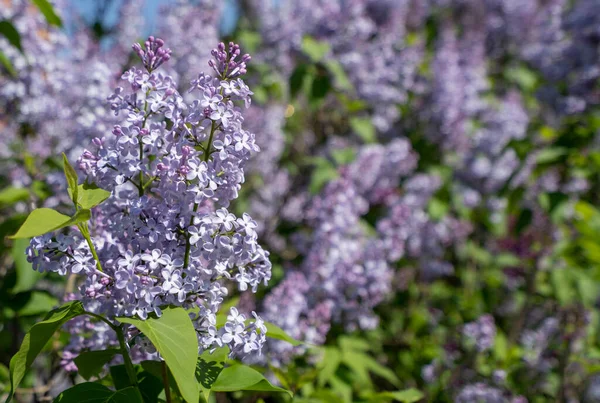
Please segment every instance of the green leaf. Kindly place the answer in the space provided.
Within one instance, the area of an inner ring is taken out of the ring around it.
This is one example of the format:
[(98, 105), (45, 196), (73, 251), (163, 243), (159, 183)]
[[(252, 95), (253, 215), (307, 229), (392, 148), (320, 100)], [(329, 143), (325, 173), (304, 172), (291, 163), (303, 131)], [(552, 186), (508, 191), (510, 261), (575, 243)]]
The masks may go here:
[(215, 392), (248, 391), (259, 391), (282, 392), (287, 393), (291, 396), (293, 396), (292, 392), (272, 385), (262, 374), (250, 367), (241, 364), (237, 364), (230, 367), (223, 369), (213, 384), (212, 383), (211, 391)]
[[(77, 186), (77, 203), (81, 208), (86, 209), (90, 209), (100, 204), (108, 198), (111, 194), (111, 192), (105, 190), (97, 187), (97, 186), (89, 184), (82, 184)], [(69, 195), (73, 200), (71, 189), (68, 189)]]
[(394, 372), (390, 369), (382, 365), (370, 356), (366, 356), (363, 360), (365, 367), (372, 373), (386, 380), (395, 386), (399, 386), (400, 382), (398, 378)]
[[(114, 365), (109, 367), (109, 372), (112, 379), (113, 385), (117, 390), (124, 389), (128, 387), (133, 386), (130, 380), (126, 369), (124, 364), (119, 365)], [(161, 364), (158, 362), (153, 360), (153, 363)], [(133, 367), (137, 369), (139, 367), (135, 366)], [(160, 377), (160, 371), (158, 376)]]
[(28, 199), (30, 194), (29, 190), (24, 188), (7, 187), (0, 191), (0, 204), (8, 205), (12, 205), (20, 201), (24, 201)]
[(350, 119), (350, 125), (353, 131), (366, 143), (374, 143), (376, 140), (376, 132), (375, 128), (373, 124), (369, 118), (363, 118), (355, 117)]
[(405, 403), (414, 403), (424, 398), (424, 394), (418, 390), (413, 388), (401, 391), (389, 392), (384, 392), (373, 395), (369, 398), (371, 402), (380, 402), (383, 400), (394, 400), (399, 401)]
[(10, 368), (11, 390), (6, 403), (10, 402), (16, 388), (24, 377), (26, 371), (31, 365), (46, 343), (50, 340), (52, 336), (64, 323), (73, 318), (84, 313), (84, 309), (80, 301), (73, 301), (64, 305), (49, 312), (44, 320), (35, 324), (25, 336), (18, 352), (12, 358), (10, 362)]
[(33, 291), (29, 299), (22, 308), (18, 310), (19, 316), (25, 316), (40, 315), (48, 311), (48, 308), (58, 305), (58, 300), (53, 296), (46, 292), (38, 291)]
[(282, 329), (276, 325), (265, 321), (265, 325), (267, 329), (266, 337), (271, 338), (288, 342), (294, 346), (298, 346), (303, 343), (295, 339), (290, 336)]
[(331, 88), (331, 80), (329, 76), (325, 74), (321, 74), (323, 75), (318, 75), (314, 78), (312, 82), (310, 95), (311, 95), (310, 101), (314, 104), (318, 104), (328, 93)]
[(301, 64), (296, 67), (290, 76), (289, 83), (290, 95), (293, 99), (303, 87), (305, 82), (308, 78), (310, 73), (307, 64)]
[(256, 52), (262, 41), (261, 36), (259, 33), (250, 30), (244, 29), (238, 33), (237, 37), (244, 50), (251, 54)]
[(31, 0), (37, 7), (44, 16), (49, 24), (57, 26), (62, 28), (62, 22), (59, 16), (55, 12), (53, 6), (46, 0)]
[(337, 87), (342, 90), (346, 90), (349, 91), (353, 89), (353, 86), (345, 72), (342, 66), (337, 60), (332, 59), (326, 61), (325, 64), (327, 68), (331, 74)]
[(86, 351), (82, 352), (74, 359), (74, 363), (77, 364), (78, 372), (84, 379), (89, 380), (90, 378), (99, 374), (105, 365), (109, 363), (115, 355), (120, 354), (120, 350), (116, 349), (107, 349), (106, 350)]
[(305, 36), (302, 40), (301, 48), (304, 53), (314, 62), (318, 62), (322, 60), (330, 50), (330, 45), (326, 42), (322, 41), (318, 41), (313, 38), (309, 36)]
[(594, 281), (583, 272), (581, 271), (575, 271), (575, 280), (579, 297), (586, 307), (592, 308), (597, 300), (598, 298), (598, 294), (597, 283)]
[[(146, 403), (154, 403), (159, 401), (158, 397), (164, 389), (162, 378), (162, 373), (155, 374), (155, 372), (146, 369), (151, 361), (145, 361), (141, 363), (142, 365), (143, 371), (138, 372), (137, 376), (139, 389)], [(169, 384), (175, 388), (176, 386), (172, 376), (169, 371)], [(162, 362), (152, 361), (154, 367), (158, 366), (162, 367)]]
[(523, 66), (509, 68), (505, 70), (505, 77), (508, 81), (513, 82), (519, 85), (522, 89), (526, 91), (530, 91), (534, 90), (537, 84), (537, 77), (533, 71)]
[(190, 402), (197, 402), (199, 398), (199, 391), (195, 375), (198, 349), (197, 335), (191, 320), (187, 313), (182, 307), (164, 309), (160, 318), (149, 318), (145, 320), (121, 317), (117, 319), (121, 322), (133, 325), (137, 328), (152, 342), (167, 364), (175, 380), (184, 399)]
[(68, 222), (65, 223), (59, 227), (54, 229), (53, 231), (56, 230), (66, 227), (79, 224), (79, 223), (86, 222), (90, 220), (92, 216), (91, 211), (88, 209), (80, 209), (70, 218)]
[(321, 165), (316, 168), (313, 173), (311, 179), (309, 186), (309, 190), (313, 195), (319, 193), (324, 186), (331, 181), (339, 177), (339, 174), (336, 168), (330, 165)]
[(78, 210), (73, 217), (69, 217), (49, 208), (41, 208), (33, 210), (16, 233), (8, 238), (13, 239), (30, 238), (83, 222), (88, 221), (91, 217), (91, 211), (87, 209)]
[(434, 197), (430, 199), (427, 210), (430, 216), (435, 220), (441, 220), (447, 213), (449, 209), (448, 203), (438, 199)]
[[(17, 293), (30, 290), (44, 274), (33, 270), (32, 265), (27, 260), (26, 249), (29, 245), (29, 238), (22, 238), (14, 241), (11, 253), (15, 266), (16, 275), (17, 277), (16, 282), (12, 290), (13, 293)], [(48, 307), (47, 308), (43, 311), (47, 311)]]
[(371, 349), (371, 345), (367, 341), (357, 337), (341, 336), (339, 342), (340, 348), (344, 351), (355, 351), (353, 350), (362, 351), (368, 351)]
[(501, 253), (495, 256), (494, 255), (494, 260), (497, 266), (502, 268), (507, 267), (513, 267), (518, 265), (521, 263), (521, 259), (515, 255), (510, 253)]
[(78, 176), (76, 172), (69, 162), (65, 154), (63, 152), (63, 168), (64, 172), (67, 182), (68, 186), (69, 194), (74, 204), (77, 204), (78, 198)]
[(337, 348), (333, 347), (323, 347), (324, 353), (323, 358), (320, 363), (320, 370), (317, 377), (318, 382), (319, 386), (323, 386), (333, 377), (339, 366), (341, 362), (341, 353)]
[(356, 156), (356, 150), (352, 147), (348, 147), (341, 149), (335, 149), (331, 151), (332, 156), (337, 165), (345, 165), (349, 164), (355, 160)]
[(541, 150), (536, 156), (536, 164), (546, 164), (558, 161), (561, 158), (567, 154), (568, 150), (563, 147), (552, 147), (546, 148)]
[(531, 209), (526, 208), (521, 211), (518, 218), (515, 226), (515, 230), (516, 234), (520, 234), (524, 230), (530, 225), (533, 219), (533, 213)]
[[(351, 399), (343, 398), (338, 394), (331, 390), (318, 390), (310, 394), (310, 398), (306, 399), (294, 399), (294, 403), (337, 403), (351, 401)], [(353, 393), (350, 389), (350, 395)]]
[(224, 365), (228, 358), (229, 350), (227, 347), (222, 347), (215, 350), (212, 354), (207, 350), (198, 357), (196, 369), (196, 377), (199, 383), (203, 395), (206, 401), (208, 401), (211, 389), (212, 386), (224, 368)]
[(16, 48), (22, 53), (23, 53), (21, 42), (21, 38), (19, 33), (11, 22), (5, 20), (0, 22), (0, 33), (7, 39), (10, 44)]
[(508, 340), (502, 331), (498, 331), (494, 340), (493, 353), (497, 361), (504, 362), (508, 359), (508, 350), (509, 349)]
[(372, 388), (372, 382), (371, 378), (369, 374), (369, 369), (366, 363), (366, 360), (369, 359), (368, 355), (364, 353), (357, 351), (343, 351), (342, 357), (342, 361), (352, 372), (355, 377), (355, 381), (359, 386)]
[(350, 385), (340, 378), (336, 376), (334, 376), (328, 381), (331, 386), (331, 390), (341, 397), (343, 402), (352, 402), (352, 398), (353, 390), (352, 385)]
[(558, 300), (562, 305), (566, 305), (572, 302), (576, 295), (575, 286), (573, 282), (573, 277), (570, 270), (562, 268), (551, 270), (550, 275), (552, 284), (554, 288), (555, 294)]
[(359, 384), (370, 387), (372, 383), (369, 373), (373, 373), (385, 379), (395, 386), (399, 386), (399, 380), (394, 372), (377, 362), (368, 352), (372, 346), (365, 340), (354, 337), (342, 336), (339, 341), (342, 354), (341, 359), (342, 363), (346, 365), (353, 373), (356, 377)]
[(5, 54), (0, 50), (0, 64), (2, 64), (7, 71), (12, 77), (16, 77), (17, 73), (11, 62)]
[(134, 387), (129, 387), (114, 391), (98, 383), (86, 382), (74, 386), (62, 392), (54, 401), (54, 403), (142, 403), (144, 402), (138, 389)]

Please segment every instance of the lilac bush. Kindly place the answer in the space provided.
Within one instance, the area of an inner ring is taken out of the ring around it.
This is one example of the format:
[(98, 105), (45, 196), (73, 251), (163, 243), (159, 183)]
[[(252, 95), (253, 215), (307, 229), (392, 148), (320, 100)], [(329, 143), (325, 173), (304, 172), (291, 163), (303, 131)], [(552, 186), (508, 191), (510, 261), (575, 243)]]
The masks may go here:
[[(594, 394), (597, 342), (597, 253), (598, 117), (598, 37), (596, 1), (426, 0), (240, 1), (235, 29), (225, 35), (219, 29), (224, 18), (234, 15), (230, 5), (210, 0), (172, 2), (162, 7), (154, 28), (173, 48), (152, 37), (131, 47), (144, 25), (142, 2), (123, 2), (118, 23), (99, 41), (77, 18), (74, 27), (76, 44), (67, 45), (68, 36), (15, 0), (1, 17), (15, 22), (24, 46), (36, 57), (24, 56), (0, 36), (18, 76), (0, 75), (0, 123), (12, 148), (3, 151), (3, 165), (16, 168), (7, 181), (18, 189), (43, 180), (56, 196), (21, 199), (15, 210), (24, 211), (36, 204), (68, 210), (64, 179), (51, 156), (63, 151), (74, 162), (86, 191), (96, 186), (111, 192), (83, 230), (63, 230), (33, 238), (27, 255), (36, 270), (78, 279), (63, 299), (83, 300), (86, 311), (115, 321), (135, 318), (150, 323), (176, 306), (186, 309), (192, 317), (201, 353), (218, 353), (224, 347), (307, 401), (513, 401), (584, 401)], [(59, 359), (68, 371), (77, 370), (77, 356), (122, 344), (108, 323), (83, 315), (65, 325), (71, 336)], [(135, 363), (164, 358), (154, 342), (132, 325), (124, 325), (124, 333)], [(22, 143), (31, 156), (45, 158), (45, 172), (31, 172), (17, 147)], [(211, 48), (224, 35), (252, 50), (252, 63), (232, 44)], [(391, 395), (402, 386), (423, 390), (412, 395)], [(211, 57), (208, 72), (198, 75), (198, 67)], [(107, 86), (119, 85), (106, 102)], [(56, 9), (65, 10), (65, 3), (53, 2)], [(144, 68), (131, 64), (138, 56)]]

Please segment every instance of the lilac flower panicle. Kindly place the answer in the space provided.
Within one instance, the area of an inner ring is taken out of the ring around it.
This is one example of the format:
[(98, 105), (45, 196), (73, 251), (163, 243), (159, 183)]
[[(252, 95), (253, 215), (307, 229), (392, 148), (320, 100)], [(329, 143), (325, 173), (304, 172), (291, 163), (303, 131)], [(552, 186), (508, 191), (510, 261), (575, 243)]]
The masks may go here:
[[(260, 353), (266, 337), (264, 323), (255, 313), (249, 319), (231, 307), (225, 326), (216, 329), (216, 316), (222, 303), (229, 293), (228, 284), (235, 284), (240, 291), (251, 290), (255, 292), (269, 281), (271, 274), (269, 255), (257, 242), (257, 224), (247, 213), (238, 218), (227, 209), (245, 180), (245, 166), (250, 157), (259, 150), (253, 133), (245, 130), (242, 109), (249, 104), (252, 93), (242, 79), (249, 56), (240, 56), (240, 46), (219, 44), (212, 52), (215, 59), (208, 64), (216, 69), (217, 77), (201, 74), (191, 84), (192, 101), (184, 101), (174, 80), (157, 69), (170, 60), (171, 52), (160, 38), (149, 37), (144, 46), (136, 44), (132, 47), (142, 60), (144, 69), (131, 68), (122, 75), (123, 87), (118, 87), (108, 99), (119, 122), (109, 131), (93, 139), (91, 148), (81, 154), (77, 165), (87, 180), (111, 191), (113, 196), (96, 209), (90, 228), (92, 240), (100, 261), (98, 267), (86, 242), (78, 232), (49, 234), (32, 239), (27, 252), (35, 270), (78, 274), (82, 280), (79, 291), (86, 309), (112, 319), (118, 316), (135, 316), (145, 319), (152, 315), (160, 316), (164, 306), (180, 306), (190, 310), (197, 333), (201, 352), (227, 345), (233, 357)], [(128, 333), (139, 358), (158, 356), (148, 339), (138, 337), (132, 327)], [(68, 349), (71, 357), (90, 345), (86, 340), (73, 338)], [(115, 343), (115, 339), (105, 338), (104, 347), (99, 339), (91, 349), (102, 348)]]

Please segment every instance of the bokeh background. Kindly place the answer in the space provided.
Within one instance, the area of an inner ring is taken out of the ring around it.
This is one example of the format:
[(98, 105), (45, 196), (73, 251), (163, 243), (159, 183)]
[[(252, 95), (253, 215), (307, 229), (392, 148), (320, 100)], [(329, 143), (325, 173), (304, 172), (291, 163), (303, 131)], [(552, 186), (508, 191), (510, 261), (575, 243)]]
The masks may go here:
[[(26, 0), (0, 0), (0, 386), (7, 384), (7, 366), (26, 330), (42, 315), (76, 289), (78, 278), (35, 273), (23, 254), (28, 242), (7, 240), (31, 209), (42, 206), (62, 208), (66, 191), (59, 155), (64, 151), (73, 162), (95, 137), (107, 135), (116, 121), (106, 100), (123, 71), (137, 63), (130, 46), (150, 34), (163, 38), (174, 54), (164, 69), (181, 83), (181, 93), (206, 66), (211, 50), (221, 40), (235, 40), (252, 56), (246, 80), (255, 93), (244, 123), (254, 132), (261, 150), (246, 168), (246, 182), (231, 211), (249, 212), (259, 225), (259, 239), (272, 256), (273, 277), (268, 287), (236, 300), (247, 313), (254, 310), (305, 344), (302, 348), (271, 340), (256, 365), (274, 381), (296, 392), (293, 402), (451, 402), (600, 402), (600, 350), (598, 310), (600, 279), (600, 109), (600, 0), (347, 0), (51, 1), (55, 14), (44, 15)], [(66, 386), (81, 380), (70, 371), (79, 348), (69, 340), (91, 336), (77, 326), (57, 336), (16, 394), (19, 401), (48, 401)], [(217, 394), (216, 402), (291, 401), (287, 395)]]

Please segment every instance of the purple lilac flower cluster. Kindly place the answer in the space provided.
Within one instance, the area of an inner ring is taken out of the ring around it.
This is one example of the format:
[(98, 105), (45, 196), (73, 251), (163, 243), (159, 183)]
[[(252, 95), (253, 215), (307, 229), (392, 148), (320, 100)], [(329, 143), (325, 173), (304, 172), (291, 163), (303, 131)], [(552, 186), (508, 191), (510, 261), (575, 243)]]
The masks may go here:
[[(86, 180), (112, 192), (112, 196), (96, 210), (90, 229), (98, 261), (81, 235), (75, 232), (50, 234), (32, 239), (27, 255), (36, 270), (80, 275), (85, 278), (79, 289), (85, 308), (108, 317), (161, 315), (161, 307), (169, 305), (182, 306), (192, 311), (201, 351), (228, 344), (232, 355), (242, 355), (261, 350), (266, 330), (261, 319), (254, 313), (254, 321), (248, 324), (245, 316), (232, 307), (225, 325), (217, 330), (216, 316), (224, 299), (229, 293), (228, 284), (235, 284), (240, 291), (250, 289), (254, 292), (270, 279), (271, 265), (266, 251), (257, 242), (256, 223), (247, 213), (238, 218), (227, 210), (230, 202), (235, 199), (244, 180), (244, 167), (251, 155), (259, 150), (252, 133), (244, 130), (242, 110), (237, 105), (248, 105), (252, 93), (241, 78), (250, 56), (241, 54), (239, 46), (233, 43), (219, 45), (212, 52), (214, 59), (209, 64), (216, 71), (216, 77), (201, 73), (191, 84), (190, 92), (196, 98), (190, 103), (184, 102), (173, 79), (155, 69), (171, 58), (161, 39), (149, 37), (144, 48), (136, 44), (133, 48), (143, 61), (144, 70), (133, 67), (122, 75), (123, 87), (117, 87), (109, 98), (112, 109), (120, 121), (110, 135), (93, 139), (93, 149), (84, 151), (77, 163)], [(74, 350), (89, 346), (85, 343), (70, 347)]]
[[(313, 344), (323, 344), (332, 324), (343, 325), (347, 330), (372, 329), (378, 325), (378, 318), (372, 310), (390, 295), (395, 274), (393, 268), (400, 259), (407, 257), (418, 259), (424, 280), (452, 273), (452, 266), (443, 261), (444, 248), (465, 237), (469, 229), (460, 230), (459, 222), (451, 219), (434, 222), (427, 217), (423, 209), (439, 184), (434, 176), (421, 175), (411, 176), (416, 166), (416, 157), (407, 140), (397, 139), (386, 145), (364, 145), (353, 162), (340, 168), (340, 178), (328, 183), (320, 193), (312, 197), (305, 195), (289, 200), (283, 211), (286, 217), (304, 224), (307, 231), (296, 233), (292, 240), (303, 260), (301, 266), (290, 270), (282, 282), (266, 296), (263, 306), (264, 316), (297, 338)], [(291, 346), (275, 341), (269, 344), (269, 351), (277, 361), (287, 361), (293, 352)], [(376, 232), (363, 217), (371, 206), (383, 206), (387, 211), (376, 224)], [(404, 177), (410, 177), (404, 187), (405, 194), (398, 194), (398, 185)], [(279, 308), (282, 304), (295, 306), (283, 315)]]
[[(0, 19), (10, 21), (20, 34), (23, 53), (8, 43), (4, 36), (0, 36), (0, 47), (17, 72), (14, 76), (0, 71), (0, 140), (3, 145), (0, 155), (0, 165), (8, 183), (17, 188), (28, 187), (45, 174), (45, 182), (56, 195), (43, 200), (35, 200), (35, 203), (53, 207), (67, 202), (64, 176), (47, 162), (64, 151), (71, 159), (76, 159), (90, 139), (108, 131), (117, 121), (107, 106), (105, 92), (107, 87), (114, 86), (128, 55), (118, 51), (116, 46), (104, 51), (94, 40), (93, 34), (78, 21), (73, 21), (77, 29), (72, 39), (64, 30), (48, 24), (42, 14), (29, 1), (13, 0), (3, 3), (0, 12)], [(56, 8), (65, 9), (67, 3), (59, 0), (53, 3)], [(18, 161), (29, 160), (31, 165), (27, 168)], [(21, 204), (16, 207), (22, 211), (25, 207)], [(78, 44), (74, 47), (70, 46), (71, 41)]]
[(424, 43), (418, 40), (411, 42), (401, 40), (407, 33), (409, 24), (419, 20), (419, 12), (413, 13), (413, 4), (406, 2), (362, 0), (340, 1), (309, 0), (300, 2), (284, 1), (275, 3), (258, 1), (253, 3), (267, 51), (258, 56), (268, 63), (274, 65), (288, 77), (292, 72), (294, 61), (300, 52), (303, 37), (307, 35), (331, 45), (330, 54), (326, 55), (328, 60), (339, 62), (347, 74), (359, 97), (371, 106), (375, 125), (382, 131), (388, 131), (399, 117), (399, 112), (395, 105), (406, 102), (409, 90), (416, 90), (418, 86), (415, 80), (418, 66), (423, 57)]

